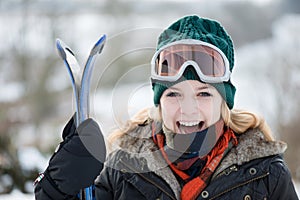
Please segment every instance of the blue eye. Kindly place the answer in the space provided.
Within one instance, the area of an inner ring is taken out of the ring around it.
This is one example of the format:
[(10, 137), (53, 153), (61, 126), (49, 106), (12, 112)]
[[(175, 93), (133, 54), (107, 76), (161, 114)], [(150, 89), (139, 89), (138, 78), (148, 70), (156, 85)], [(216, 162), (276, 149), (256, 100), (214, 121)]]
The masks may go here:
[(201, 92), (197, 95), (200, 96), (204, 97), (208, 97), (212, 96), (212, 94), (208, 92)]
[(165, 95), (168, 97), (176, 97), (180, 96), (180, 94), (176, 92), (170, 92)]

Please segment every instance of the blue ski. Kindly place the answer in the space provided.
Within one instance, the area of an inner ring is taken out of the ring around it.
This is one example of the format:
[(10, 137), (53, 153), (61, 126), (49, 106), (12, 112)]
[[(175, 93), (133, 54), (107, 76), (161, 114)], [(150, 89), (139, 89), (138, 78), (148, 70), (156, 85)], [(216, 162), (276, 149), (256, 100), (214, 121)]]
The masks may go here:
[(106, 36), (104, 34), (95, 44), (93, 48), (91, 49), (90, 53), (83, 70), (82, 74), (81, 83), (81, 87), (79, 99), (80, 100), (79, 109), (80, 110), (79, 121), (81, 122), (88, 118), (89, 116), (89, 110), (90, 108), (89, 103), (89, 99), (90, 83), (95, 61), (98, 54), (100, 54), (102, 51), (106, 40)]
[(79, 118), (78, 119), (79, 111), (79, 107), (80, 103), (79, 99), (81, 83), (80, 71), (81, 71), (80, 67), (76, 59), (74, 54), (70, 48), (63, 42), (59, 39), (57, 39), (56, 42), (56, 46), (60, 56), (63, 60), (65, 65), (66, 66), (71, 79), (73, 91), (73, 93), (75, 100), (76, 123), (77, 127), (80, 123)]
[[(89, 113), (90, 109), (89, 101), (90, 83), (95, 61), (98, 54), (102, 52), (106, 39), (106, 35), (103, 35), (95, 44), (91, 50), (87, 60), (83, 68), (79, 65), (75, 57), (75, 55), (69, 47), (63, 42), (59, 39), (56, 40), (56, 47), (60, 56), (64, 62), (65, 66), (66, 66), (71, 79), (74, 97), (75, 99), (76, 123), (76, 126), (80, 126), (78, 125), (89, 117)], [(95, 200), (95, 197), (93, 197), (93, 186), (84, 189), (80, 194), (80, 198), (83, 200)]]

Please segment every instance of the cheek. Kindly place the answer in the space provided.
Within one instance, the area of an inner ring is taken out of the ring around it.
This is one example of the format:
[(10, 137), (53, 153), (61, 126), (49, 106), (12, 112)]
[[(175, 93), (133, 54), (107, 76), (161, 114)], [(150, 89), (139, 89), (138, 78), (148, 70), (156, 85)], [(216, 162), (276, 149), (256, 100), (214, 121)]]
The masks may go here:
[(220, 99), (216, 99), (212, 102), (211, 111), (211, 116), (212, 124), (216, 123), (220, 118), (221, 116), (221, 104), (222, 100)]
[(214, 124), (216, 122), (220, 119), (221, 115), (221, 105), (217, 104), (218, 105), (213, 106), (212, 113), (212, 120)]
[(201, 104), (199, 103), (201, 106), (199, 106), (199, 109), (201, 113), (207, 124), (207, 126), (209, 126), (215, 123), (220, 119), (221, 113), (221, 101), (213, 99), (212, 99), (208, 101), (202, 101)]
[(164, 123), (168, 128), (172, 129), (172, 128), (174, 125), (174, 119), (176, 118), (176, 114), (179, 107), (177, 102), (163, 101), (161, 103), (161, 107), (162, 119)]

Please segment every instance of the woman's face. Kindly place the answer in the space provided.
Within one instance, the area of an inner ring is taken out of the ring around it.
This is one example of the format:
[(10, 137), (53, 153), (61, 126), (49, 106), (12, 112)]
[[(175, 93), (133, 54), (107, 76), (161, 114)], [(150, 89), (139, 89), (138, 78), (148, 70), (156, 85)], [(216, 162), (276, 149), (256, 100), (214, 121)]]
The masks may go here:
[(195, 132), (201, 131), (214, 124), (220, 119), (221, 113), (221, 108), (222, 98), (218, 91), (212, 86), (208, 84), (202, 83), (196, 80), (186, 80), (175, 85), (171, 87), (164, 91), (160, 100), (161, 109), (162, 115), (162, 119), (166, 127), (175, 133), (185, 134)]

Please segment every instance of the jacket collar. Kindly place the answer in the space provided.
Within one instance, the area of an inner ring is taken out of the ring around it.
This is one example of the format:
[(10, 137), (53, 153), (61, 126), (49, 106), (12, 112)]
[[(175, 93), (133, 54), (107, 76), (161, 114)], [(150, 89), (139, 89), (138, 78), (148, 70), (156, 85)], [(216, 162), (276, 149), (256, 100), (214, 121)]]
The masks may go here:
[(252, 160), (265, 157), (284, 153), (287, 147), (287, 144), (281, 141), (267, 141), (264, 136), (264, 134), (257, 129), (252, 129), (238, 136), (238, 145), (230, 150), (228, 154), (224, 158), (215, 173), (216, 174), (221, 172), (230, 166), (235, 165), (241, 165)]
[[(149, 170), (153, 172), (162, 178), (166, 181), (173, 191), (177, 199), (181, 198), (180, 197), (181, 188), (176, 178), (169, 167), (163, 157), (161, 156), (160, 151), (154, 143), (152, 139), (151, 131), (151, 123), (144, 126), (139, 126), (131, 132), (126, 134), (119, 138), (117, 146), (124, 151), (128, 152), (130, 156), (137, 158), (141, 158), (146, 159), (147, 165)], [(283, 154), (287, 147), (286, 143), (279, 141), (267, 141), (264, 137), (263, 133), (256, 129), (252, 129), (238, 136), (239, 145), (231, 149), (221, 162), (219, 166), (216, 170), (215, 174), (218, 174), (227, 168), (233, 165), (241, 165), (252, 160), (278, 154)]]

